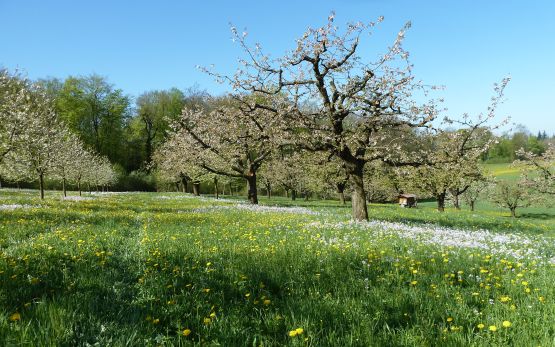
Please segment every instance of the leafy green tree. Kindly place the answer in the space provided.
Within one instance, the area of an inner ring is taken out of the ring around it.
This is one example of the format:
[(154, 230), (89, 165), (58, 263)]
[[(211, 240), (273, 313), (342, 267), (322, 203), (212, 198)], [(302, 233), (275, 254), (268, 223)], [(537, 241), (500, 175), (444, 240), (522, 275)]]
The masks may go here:
[(76, 133), (86, 145), (101, 155), (106, 155), (112, 162), (123, 162), (125, 150), (125, 129), (130, 117), (130, 99), (120, 89), (116, 89), (104, 77), (95, 74), (87, 76), (70, 77), (65, 80), (62, 87), (57, 94), (56, 101), (56, 108), (59, 115), (72, 131)]
[(139, 137), (144, 148), (144, 161), (146, 165), (151, 162), (154, 149), (160, 145), (165, 139), (171, 121), (178, 119), (185, 104), (185, 93), (175, 88), (169, 90), (145, 92), (138, 97), (136, 102), (137, 114), (133, 120), (135, 128), (137, 129)]

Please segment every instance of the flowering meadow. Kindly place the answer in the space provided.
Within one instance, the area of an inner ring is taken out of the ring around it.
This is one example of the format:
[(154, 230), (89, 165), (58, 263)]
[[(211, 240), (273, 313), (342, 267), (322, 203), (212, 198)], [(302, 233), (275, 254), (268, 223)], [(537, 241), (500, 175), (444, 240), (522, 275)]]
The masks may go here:
[(349, 210), (333, 202), (306, 203), (302, 206), (291, 206), (283, 199), (278, 206), (252, 206), (230, 199), (201, 198), (175, 193), (85, 194), (80, 198), (61, 199), (59, 193), (47, 192), (45, 201), (37, 199), (34, 191), (0, 190), (0, 339), (3, 345), (56, 346), (94, 345), (103, 346), (215, 345), (230, 346), (386, 346), (444, 345), (485, 346), (507, 345), (526, 346), (551, 346), (555, 344), (555, 248), (552, 225), (539, 221), (514, 220), (504, 215), (450, 211), (441, 214), (426, 208), (401, 209), (393, 205), (370, 205), (370, 222), (351, 222)]

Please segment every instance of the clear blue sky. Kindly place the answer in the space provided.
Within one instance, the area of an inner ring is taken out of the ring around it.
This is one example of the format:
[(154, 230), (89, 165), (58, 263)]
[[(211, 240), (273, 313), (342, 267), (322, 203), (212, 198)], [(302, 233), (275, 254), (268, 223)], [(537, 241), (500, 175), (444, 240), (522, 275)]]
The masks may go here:
[(259, 43), (276, 57), (293, 46), (294, 41), (307, 27), (323, 24), (331, 10), (335, 10), (338, 25), (350, 21), (370, 21), (381, 15), (385, 16), (385, 21), (371, 43), (380, 49), (393, 41), (399, 28), (409, 19), (414, 24), (406, 37), (405, 46), (410, 52), (417, 76), (427, 83), (447, 86), (444, 94), (450, 115), (484, 111), (492, 94), (492, 84), (509, 75), (513, 78), (506, 92), (507, 101), (500, 109), (500, 116), (510, 116), (514, 122), (524, 124), (533, 132), (544, 130), (551, 134), (555, 133), (555, 68), (555, 0), (531, 1), (445, 1), (384, 0), (290, 1), (106, 1), (52, 1), (0, 0), (0, 66), (24, 69), (31, 78), (51, 76), (62, 78), (72, 75), (96, 73), (107, 76), (111, 83), (134, 97), (147, 90), (175, 87), (184, 88), (196, 84), (212, 93), (222, 93), (224, 88), (196, 69), (196, 65), (215, 65), (219, 72), (234, 71), (240, 50), (230, 39), (229, 23), (248, 30), (250, 39)]

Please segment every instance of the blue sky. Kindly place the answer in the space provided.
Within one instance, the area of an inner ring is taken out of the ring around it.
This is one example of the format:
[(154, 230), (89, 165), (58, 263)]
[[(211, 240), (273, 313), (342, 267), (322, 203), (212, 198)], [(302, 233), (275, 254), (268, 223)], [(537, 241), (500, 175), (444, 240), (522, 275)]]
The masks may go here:
[(265, 50), (277, 57), (293, 46), (295, 40), (309, 26), (317, 26), (324, 23), (330, 11), (335, 10), (337, 24), (353, 21), (371, 21), (381, 15), (385, 16), (385, 21), (368, 43), (379, 50), (392, 42), (398, 30), (408, 19), (414, 24), (406, 36), (405, 46), (410, 52), (416, 75), (428, 84), (444, 85), (448, 88), (443, 92), (448, 114), (455, 116), (465, 112), (476, 113), (485, 110), (492, 94), (492, 84), (509, 75), (513, 78), (506, 92), (506, 102), (499, 110), (499, 117), (510, 116), (513, 122), (524, 124), (533, 132), (543, 130), (555, 134), (555, 112), (552, 103), (555, 97), (555, 0), (534, 1), (416, 1), (412, 0), (276, 1), (107, 1), (52, 1), (0, 0), (0, 66), (23, 69), (32, 78), (51, 76), (63, 78), (68, 76), (95, 73), (107, 76), (111, 83), (134, 97), (147, 90), (175, 87), (186, 88), (195, 84), (213, 93), (221, 93), (226, 89), (195, 68), (196, 65), (215, 65), (217, 70), (223, 72), (234, 71), (240, 50), (231, 40), (229, 22), (241, 29), (246, 28), (252, 41), (262, 43)]

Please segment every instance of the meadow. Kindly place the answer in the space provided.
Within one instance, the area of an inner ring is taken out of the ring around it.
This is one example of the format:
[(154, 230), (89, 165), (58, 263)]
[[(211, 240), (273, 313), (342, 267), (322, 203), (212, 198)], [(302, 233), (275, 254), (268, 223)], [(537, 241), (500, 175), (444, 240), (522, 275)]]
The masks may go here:
[(443, 215), (433, 210), (433, 203), (422, 203), (418, 209), (402, 209), (395, 205), (369, 205), (370, 222), (351, 222), (350, 208), (335, 201), (291, 201), (284, 198), (262, 199), (262, 206), (250, 206), (237, 198), (217, 199), (174, 193), (136, 193), (91, 194), (62, 200), (59, 192), (47, 192), (46, 201), (37, 200), (37, 191), (4, 190), (0, 191), (0, 340), (4, 345), (49, 346), (106, 345), (117, 346), (201, 345), (206, 346), (378, 346), (453, 345), (476, 346), (555, 346), (555, 214), (552, 209), (524, 210), (523, 218), (511, 219), (508, 213), (486, 204), (478, 205), (478, 212), (447, 210)]

